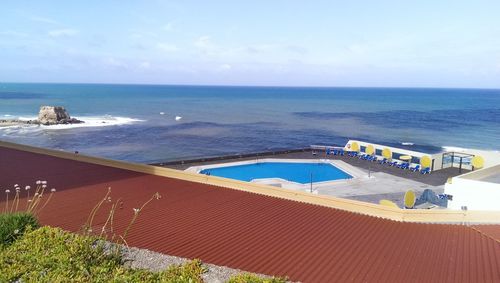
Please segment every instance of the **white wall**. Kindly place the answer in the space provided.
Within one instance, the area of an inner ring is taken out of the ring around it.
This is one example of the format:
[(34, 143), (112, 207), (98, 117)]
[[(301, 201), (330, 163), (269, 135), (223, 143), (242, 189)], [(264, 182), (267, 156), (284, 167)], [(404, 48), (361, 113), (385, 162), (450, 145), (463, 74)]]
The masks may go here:
[(445, 186), (445, 194), (453, 195), (453, 200), (448, 202), (448, 209), (460, 210), (462, 206), (467, 206), (467, 210), (500, 210), (500, 184), (485, 182), (482, 181), (456, 177), (452, 179), (452, 184), (446, 183)]

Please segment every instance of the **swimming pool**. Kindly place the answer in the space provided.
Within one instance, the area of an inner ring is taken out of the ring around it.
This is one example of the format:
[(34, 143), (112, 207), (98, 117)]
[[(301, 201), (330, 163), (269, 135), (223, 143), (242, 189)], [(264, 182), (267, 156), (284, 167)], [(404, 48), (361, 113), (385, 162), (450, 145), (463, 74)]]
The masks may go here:
[(201, 170), (200, 173), (203, 174), (228, 178), (244, 181), (251, 181), (256, 179), (279, 178), (294, 182), (303, 184), (344, 179), (350, 179), (353, 177), (330, 163), (312, 163), (278, 162), (261, 162), (257, 163), (212, 168)]

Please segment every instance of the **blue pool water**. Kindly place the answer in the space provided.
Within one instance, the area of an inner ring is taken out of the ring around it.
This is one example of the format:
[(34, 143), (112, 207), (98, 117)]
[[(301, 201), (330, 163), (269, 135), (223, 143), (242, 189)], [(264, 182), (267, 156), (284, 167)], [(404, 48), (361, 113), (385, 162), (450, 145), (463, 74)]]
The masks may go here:
[(320, 163), (296, 163), (274, 162), (264, 162), (260, 163), (214, 168), (202, 170), (200, 173), (244, 181), (250, 181), (254, 179), (271, 178), (279, 178), (302, 184), (310, 183), (312, 178), (312, 182), (319, 182), (343, 179), (350, 179), (352, 176), (330, 164)]

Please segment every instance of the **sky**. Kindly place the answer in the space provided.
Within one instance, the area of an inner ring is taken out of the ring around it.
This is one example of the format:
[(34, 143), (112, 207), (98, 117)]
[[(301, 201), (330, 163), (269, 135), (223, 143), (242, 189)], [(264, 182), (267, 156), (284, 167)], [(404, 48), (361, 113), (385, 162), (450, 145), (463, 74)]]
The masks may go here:
[(279, 86), (423, 87), (500, 88), (500, 1), (496, 0), (372, 1), (295, 1), (291, 0), (217, 1), (152, 1), (94, 1), (45, 1), (3, 0), (0, 9), (0, 82), (49, 82), (226, 85)]

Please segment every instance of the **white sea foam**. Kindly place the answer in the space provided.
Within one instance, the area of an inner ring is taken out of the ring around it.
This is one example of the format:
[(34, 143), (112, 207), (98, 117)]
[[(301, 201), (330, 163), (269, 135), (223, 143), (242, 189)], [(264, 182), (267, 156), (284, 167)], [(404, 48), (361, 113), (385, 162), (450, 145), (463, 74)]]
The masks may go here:
[(135, 123), (139, 122), (143, 122), (146, 120), (134, 119), (136, 118), (114, 116), (106, 115), (107, 116), (87, 117), (73, 117), (79, 120), (84, 121), (84, 123), (76, 124), (65, 124), (46, 126), (42, 126), (43, 128), (56, 130), (57, 129), (82, 128), (83, 127), (98, 127), (111, 126), (126, 125)]
[(442, 147), (444, 151), (449, 152), (465, 152), (469, 150), (470, 150), (470, 149), (458, 147), (452, 146), (444, 146)]
[(403, 145), (411, 146), (415, 144), (411, 142), (410, 142), (401, 142), (402, 146)]
[[(22, 129), (30, 128), (45, 129), (49, 130), (70, 129), (74, 128), (95, 127), (115, 126), (132, 124), (146, 121), (140, 119), (125, 117), (106, 115), (104, 116), (76, 116), (72, 117), (85, 122), (78, 124), (65, 124), (45, 126), (46, 125), (15, 125), (1, 128), (4, 129), (15, 129), (24, 128)], [(20, 116), (22, 117), (17, 117), (18, 120), (27, 121), (31, 120), (35, 120), (38, 118), (36, 116), (30, 117), (24, 117)]]

